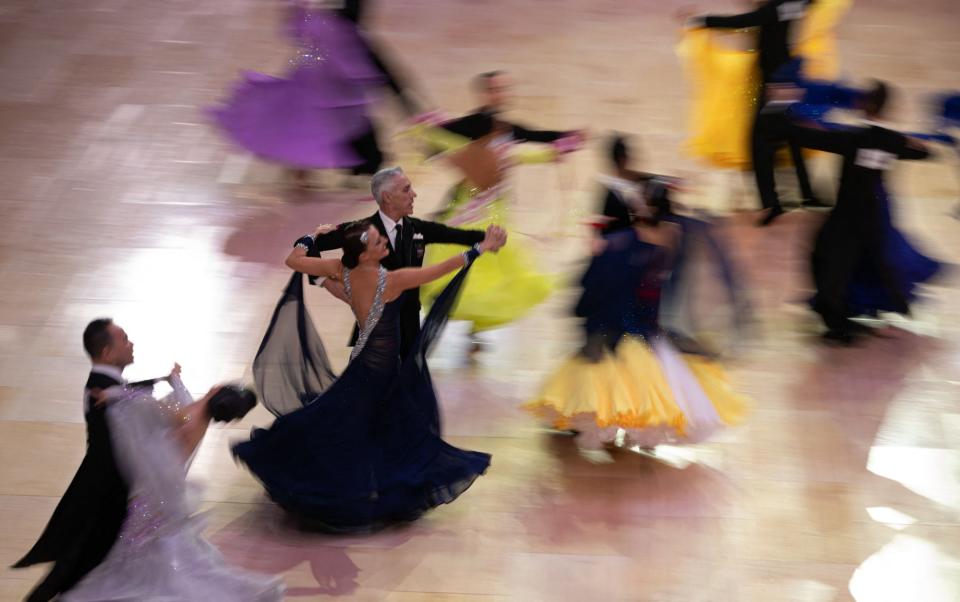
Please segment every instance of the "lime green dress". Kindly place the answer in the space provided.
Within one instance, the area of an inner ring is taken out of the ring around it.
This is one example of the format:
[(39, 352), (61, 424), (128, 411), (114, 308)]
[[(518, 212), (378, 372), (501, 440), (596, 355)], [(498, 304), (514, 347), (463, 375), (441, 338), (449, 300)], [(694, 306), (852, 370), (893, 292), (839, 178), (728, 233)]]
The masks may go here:
[[(439, 220), (453, 227), (481, 230), (494, 223), (508, 230), (508, 243), (496, 253), (487, 255), (473, 266), (451, 318), (472, 322), (474, 332), (496, 328), (522, 317), (548, 297), (554, 287), (555, 278), (538, 271), (532, 254), (523, 244), (522, 235), (511, 232), (508, 216), (509, 197), (507, 184), (503, 182), (482, 192), (463, 180), (457, 187), (450, 203)], [(529, 148), (503, 141), (492, 141), (502, 171), (517, 163), (543, 163), (555, 161), (559, 153), (551, 147)], [(420, 123), (404, 133), (446, 153), (461, 149), (474, 141), (438, 127)], [(425, 265), (438, 263), (464, 251), (463, 247), (454, 245), (429, 245), (424, 260)], [(421, 301), (427, 308), (454, 275), (451, 274), (421, 287)]]

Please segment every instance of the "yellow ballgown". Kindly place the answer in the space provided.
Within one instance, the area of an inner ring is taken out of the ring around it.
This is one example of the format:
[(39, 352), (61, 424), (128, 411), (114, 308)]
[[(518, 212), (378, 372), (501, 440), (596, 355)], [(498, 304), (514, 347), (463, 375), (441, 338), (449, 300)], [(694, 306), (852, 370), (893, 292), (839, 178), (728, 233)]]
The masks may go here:
[[(689, 115), (689, 136), (685, 144), (686, 152), (716, 167), (751, 170), (750, 136), (759, 90), (759, 77), (756, 52), (725, 47), (718, 41), (714, 32), (706, 28), (684, 30), (678, 50), (693, 88), (693, 98)], [(839, 58), (836, 46), (835, 29), (839, 21), (852, 5), (852, 0), (819, 0), (812, 4), (801, 25), (795, 49), (796, 54), (803, 59), (803, 77), (813, 80), (835, 80), (839, 75)]]
[(628, 335), (620, 342), (615, 352), (605, 351), (598, 362), (579, 355), (568, 358), (550, 374), (533, 400), (523, 407), (558, 430), (574, 430), (590, 434), (589, 438), (599, 442), (614, 442), (621, 430), (628, 444), (652, 447), (661, 444), (701, 443), (719, 429), (737, 424), (745, 417), (749, 403), (746, 397), (734, 392), (721, 366), (715, 361), (700, 355), (680, 353), (664, 338), (657, 337), (652, 341)]
[[(561, 362), (545, 380), (538, 394), (523, 407), (557, 429), (579, 431), (579, 446), (589, 448), (612, 442), (629, 446), (655, 447), (660, 444), (698, 443), (722, 428), (738, 423), (746, 414), (749, 401), (732, 389), (720, 365), (708, 356), (679, 352), (659, 323), (660, 291), (672, 267), (667, 248), (644, 242), (635, 232), (623, 232), (609, 236), (603, 254), (594, 259), (583, 278), (584, 294), (578, 305), (578, 313), (586, 319), (584, 326), (591, 352), (577, 354)], [(597, 340), (605, 341), (601, 350), (594, 349)], [(612, 351), (610, 343), (619, 340)]]

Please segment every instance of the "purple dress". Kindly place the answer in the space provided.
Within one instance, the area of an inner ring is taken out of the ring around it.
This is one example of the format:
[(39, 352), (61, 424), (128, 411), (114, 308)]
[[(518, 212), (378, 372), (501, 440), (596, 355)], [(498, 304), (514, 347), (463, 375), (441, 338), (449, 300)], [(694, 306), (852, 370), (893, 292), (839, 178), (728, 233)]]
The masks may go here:
[(327, 10), (308, 9), (297, 2), (292, 2), (286, 31), (299, 46), (292, 71), (282, 78), (255, 72), (244, 72), (231, 97), (224, 105), (210, 110), (213, 119), (232, 141), (261, 158), (301, 169), (355, 167), (363, 162), (352, 143), (372, 131), (372, 125), (366, 114), (370, 90), (381, 85), (384, 79), (382, 72), (371, 62), (368, 52), (353, 23)]

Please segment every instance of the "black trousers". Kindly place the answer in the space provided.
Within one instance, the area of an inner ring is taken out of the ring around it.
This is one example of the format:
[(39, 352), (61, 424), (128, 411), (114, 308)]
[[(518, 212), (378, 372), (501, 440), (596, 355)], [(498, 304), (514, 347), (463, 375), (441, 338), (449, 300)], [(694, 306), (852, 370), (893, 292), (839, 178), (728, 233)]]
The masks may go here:
[(767, 209), (780, 207), (780, 201), (776, 190), (775, 171), (775, 162), (776, 154), (785, 144), (789, 148), (803, 199), (807, 201), (815, 199), (801, 149), (791, 137), (788, 117), (781, 112), (763, 112), (764, 101), (761, 97), (761, 102), (755, 115), (751, 135), (751, 157), (757, 188), (763, 208)]
[(383, 59), (382, 54), (376, 43), (361, 31), (358, 31), (360, 37), (365, 46), (368, 58), (386, 79), (385, 84), (395, 95), (408, 115), (413, 115), (421, 111), (416, 101), (410, 97), (410, 87), (407, 83), (405, 77), (401, 77), (396, 68)]
[[(403, 78), (399, 77), (396, 70), (389, 66), (377, 49), (375, 43), (358, 28), (358, 34), (364, 45), (368, 58), (386, 79), (385, 84), (393, 91), (407, 114), (412, 115), (418, 112), (418, 104), (409, 94), (410, 89)], [(372, 120), (368, 120), (368, 128), (360, 135), (351, 142), (351, 147), (363, 161), (352, 169), (352, 174), (375, 174), (384, 162), (384, 155), (378, 144), (376, 127)]]

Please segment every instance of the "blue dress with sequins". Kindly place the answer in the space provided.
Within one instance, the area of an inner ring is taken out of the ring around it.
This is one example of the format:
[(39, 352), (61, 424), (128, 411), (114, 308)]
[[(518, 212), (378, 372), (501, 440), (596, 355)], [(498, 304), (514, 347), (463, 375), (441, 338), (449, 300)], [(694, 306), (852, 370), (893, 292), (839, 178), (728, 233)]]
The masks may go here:
[[(280, 302), (253, 368), (264, 405), (280, 416), (269, 429), (255, 429), (250, 440), (236, 445), (233, 452), (262, 483), (273, 500), (309, 527), (335, 531), (367, 531), (394, 523), (414, 520), (433, 507), (453, 501), (486, 471), (491, 458), (488, 454), (458, 449), (441, 439), (438, 403), (426, 362), (428, 348), (439, 335), (468, 269), (461, 270), (432, 309), (411, 355), (401, 364), (399, 353), (399, 316), (403, 298), (383, 303), (386, 271), (381, 268), (377, 293), (347, 368), (337, 379), (315, 378), (330, 370), (303, 304), (302, 275), (296, 274)], [(349, 295), (349, 271), (345, 271), (344, 283)], [(291, 399), (298, 408), (288, 413)]]

